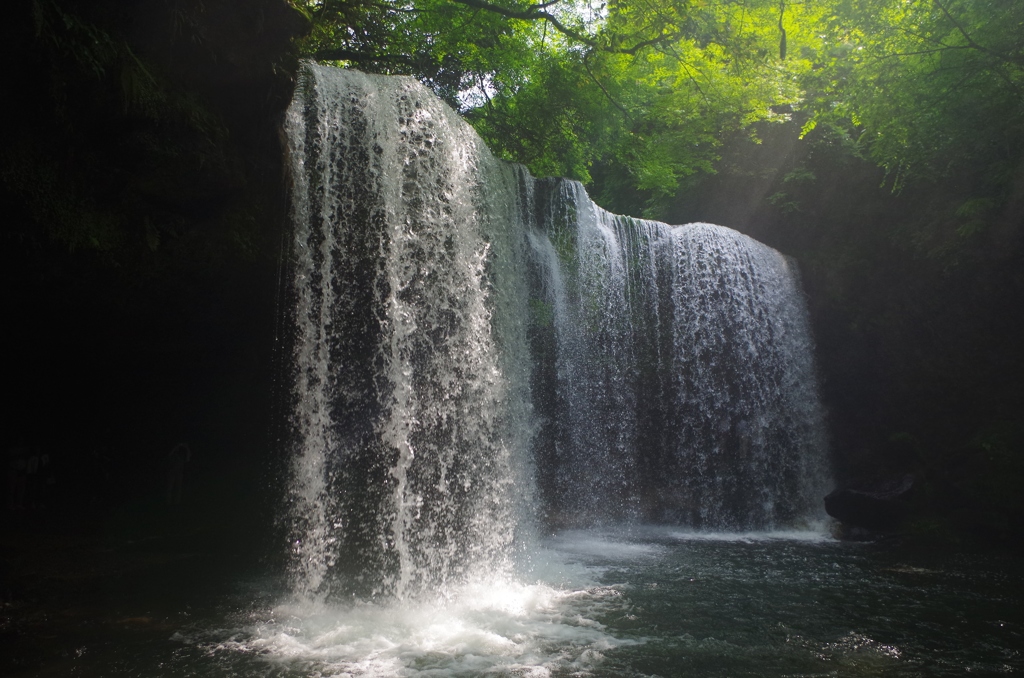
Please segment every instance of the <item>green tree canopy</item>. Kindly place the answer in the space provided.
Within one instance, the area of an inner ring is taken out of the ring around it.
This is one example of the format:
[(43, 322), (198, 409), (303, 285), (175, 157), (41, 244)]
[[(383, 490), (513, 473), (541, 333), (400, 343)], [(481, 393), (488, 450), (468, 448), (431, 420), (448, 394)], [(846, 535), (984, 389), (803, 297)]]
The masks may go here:
[(972, 187), (960, 196), (958, 229), (963, 236), (1014, 198), (1024, 135), (1024, 4), (1014, 0), (613, 0), (601, 3), (578, 0), (409, 0), (387, 3), (364, 0), (302, 0), (316, 27), (304, 46), (305, 54), (373, 71), (417, 75), (465, 114), (499, 155), (525, 164), (536, 174), (561, 174), (588, 182), (600, 200), (614, 209), (660, 215), (689, 175), (712, 171), (721, 140), (744, 130), (753, 135), (758, 123), (782, 123), (796, 117), (807, 133), (820, 125), (849, 138), (851, 151), (869, 156), (889, 171), (890, 188), (900, 190), (909, 181), (937, 181), (957, 174)]
[(562, 174), (590, 183), (595, 165), (645, 198), (647, 210), (656, 214), (660, 203), (674, 194), (682, 178), (699, 171), (709, 171), (722, 135), (761, 120), (784, 119), (801, 97), (800, 76), (812, 64), (789, 46), (796, 42), (814, 40), (809, 12), (821, 12), (809, 4), (788, 5), (774, 0), (637, 2), (625, 0), (603, 4), (561, 1), (531, 3), (472, 0), (419, 0), (390, 4), (325, 1), (310, 1), (306, 7), (316, 26), (304, 49), (313, 58), (336, 60), (376, 72), (416, 74), (467, 116), (499, 155), (525, 164), (536, 174)]
[(995, 248), (1005, 248), (1008, 239), (1019, 239), (1019, 220), (1024, 197), (1024, 4), (1015, 0), (842, 0), (835, 2), (827, 18), (827, 54), (820, 70), (804, 82), (806, 105), (813, 115), (808, 128), (820, 122), (844, 127), (860, 141), (861, 148), (887, 171), (888, 185), (897, 193), (906, 187), (942, 185), (933, 209), (921, 216), (914, 232), (925, 252), (939, 255), (956, 250), (962, 242), (986, 235)]

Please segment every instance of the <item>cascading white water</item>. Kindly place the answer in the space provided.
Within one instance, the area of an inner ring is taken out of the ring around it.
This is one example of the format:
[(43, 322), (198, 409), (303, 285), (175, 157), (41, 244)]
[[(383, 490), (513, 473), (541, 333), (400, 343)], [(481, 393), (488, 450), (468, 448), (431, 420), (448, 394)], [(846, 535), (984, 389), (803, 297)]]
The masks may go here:
[[(520, 193), (522, 169), (495, 160), (465, 123), (417, 82), (308, 65), (287, 121), (293, 190), (294, 400), (295, 461), (290, 495), (295, 578), (304, 595), (331, 594), (336, 587), (403, 597), (428, 588), (436, 591), (481, 569), (493, 573), (511, 567), (518, 544), (516, 531), (530, 528), (521, 508), (531, 500), (529, 452), (533, 430), (529, 408), (529, 358), (525, 331), (518, 325), (526, 315), (525, 240)], [(336, 567), (349, 575), (341, 585), (327, 575)]]
[(307, 65), (287, 119), (294, 230), (290, 264), (293, 305), (292, 471), (288, 515), (296, 590), (306, 598), (347, 595), (409, 597), (489, 574), (511, 572), (538, 518), (556, 526), (663, 520), (706, 529), (764, 529), (793, 525), (817, 512), (826, 481), (824, 443), (803, 299), (790, 264), (777, 252), (727, 228), (702, 224), (677, 227), (612, 215), (593, 204), (575, 181), (533, 179), (521, 167), (495, 160), (469, 126), (416, 81)]
[(552, 315), (547, 359), (556, 367), (540, 374), (535, 392), (546, 396), (545, 412), (553, 412), (555, 421), (539, 444), (542, 471), (548, 476), (546, 499), (556, 523), (577, 526), (637, 519), (681, 524), (704, 529), (772, 529), (797, 523), (820, 512), (820, 500), (828, 485), (822, 417), (815, 387), (813, 352), (802, 295), (792, 264), (776, 251), (730, 229), (707, 224), (677, 226), (613, 215), (594, 205), (577, 182), (545, 182), (542, 227), (549, 238), (531, 238), (541, 281), (539, 296)]

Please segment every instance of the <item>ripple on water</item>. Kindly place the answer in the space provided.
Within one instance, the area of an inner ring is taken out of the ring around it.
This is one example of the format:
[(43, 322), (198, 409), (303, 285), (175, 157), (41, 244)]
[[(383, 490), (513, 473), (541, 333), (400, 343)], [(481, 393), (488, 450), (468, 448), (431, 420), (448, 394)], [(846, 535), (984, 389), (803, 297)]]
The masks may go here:
[(916, 557), (857, 545), (760, 535), (726, 539), (679, 537), (676, 530), (563, 533), (549, 540), (533, 555), (533, 568), (518, 581), (482, 581), (465, 587), (450, 598), (391, 604), (264, 604), (250, 613), (211, 616), (174, 636), (177, 675), (315, 678), (342, 676), (588, 676), (618, 678), (637, 676), (735, 677), (740, 676), (959, 676), (969, 672), (987, 675), (1024, 670), (1020, 641), (1024, 627), (1017, 562), (992, 558)]

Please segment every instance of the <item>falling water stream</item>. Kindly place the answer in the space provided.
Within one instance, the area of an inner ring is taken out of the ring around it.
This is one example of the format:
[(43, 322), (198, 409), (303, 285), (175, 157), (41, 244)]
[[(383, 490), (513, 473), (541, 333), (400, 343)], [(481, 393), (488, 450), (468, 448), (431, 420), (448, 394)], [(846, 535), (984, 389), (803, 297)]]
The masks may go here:
[(307, 597), (353, 592), (402, 597), (464, 581), (472, 572), (507, 573), (524, 542), (518, 533), (530, 531), (526, 507), (532, 503), (530, 449), (533, 436), (527, 337), (521, 324), (526, 314), (525, 235), (511, 228), (523, 211), (517, 188), (525, 179), (522, 169), (493, 160), (471, 129), (411, 80), (381, 78), (310, 66), (288, 115), (295, 235), (292, 263), (294, 315), (294, 458), (290, 510), (296, 586)]
[(706, 224), (675, 226), (611, 215), (592, 203), (578, 182), (530, 177), (522, 167), (496, 160), (458, 116), (415, 81), (306, 65), (286, 122), (293, 231), (287, 258), (288, 427), (282, 452), (291, 461), (279, 523), (290, 554), (286, 573), (271, 576), (255, 562), (222, 575), (199, 559), (169, 560), (164, 570), (117, 578), (87, 625), (63, 610), (32, 647), (51, 656), (46, 675), (344, 677), (353, 676), (953, 676), (1024, 671), (1024, 609), (1017, 561), (989, 555), (923, 554), (838, 542), (825, 535), (820, 506), (830, 482), (806, 314), (795, 268), (783, 255), (728, 228)]
[(594, 204), (576, 181), (533, 179), (522, 167), (496, 160), (466, 123), (414, 79), (382, 77), (308, 65), (287, 118), (294, 238), (290, 256), (293, 340), (293, 463), (287, 519), (290, 529), (296, 594), (321, 602), (351, 595), (402, 600), (440, 593), (479, 579), (507, 579), (528, 562), (538, 528), (603, 526), (657, 522), (705, 530), (806, 529), (820, 518), (820, 499), (829, 484), (806, 313), (793, 265), (777, 252), (730, 229), (703, 223), (678, 227), (609, 214)]

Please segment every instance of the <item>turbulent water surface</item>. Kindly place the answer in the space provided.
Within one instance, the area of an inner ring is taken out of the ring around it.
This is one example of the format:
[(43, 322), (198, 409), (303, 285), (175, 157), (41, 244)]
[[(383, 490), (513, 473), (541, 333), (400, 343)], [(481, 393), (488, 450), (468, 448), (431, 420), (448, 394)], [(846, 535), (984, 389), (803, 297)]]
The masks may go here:
[(338, 676), (920, 676), (999, 675), (1024, 671), (1024, 604), (1017, 560), (967, 555), (916, 555), (887, 551), (871, 545), (839, 543), (813, 532), (728, 534), (695, 533), (669, 528), (634, 528), (628, 531), (566, 531), (543, 541), (530, 570), (512, 578), (470, 583), (443, 599), (383, 604), (338, 601), (322, 605), (296, 601), (285, 582), (257, 578), (236, 579), (229, 592), (166, 590), (161, 604), (151, 583), (146, 597), (100, 615), (47, 643), (47, 675), (104, 676), (224, 676), (318, 678)]

